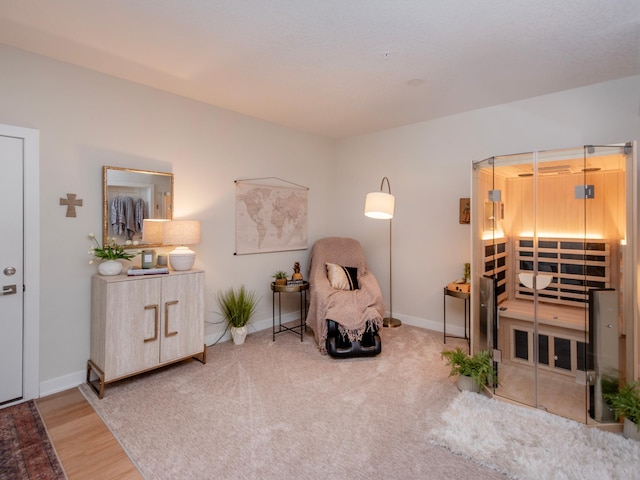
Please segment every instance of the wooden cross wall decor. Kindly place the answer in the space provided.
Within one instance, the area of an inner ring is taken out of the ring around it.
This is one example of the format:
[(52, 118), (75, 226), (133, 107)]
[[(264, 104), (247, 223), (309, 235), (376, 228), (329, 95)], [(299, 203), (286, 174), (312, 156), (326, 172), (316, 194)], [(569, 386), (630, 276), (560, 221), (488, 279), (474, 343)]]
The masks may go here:
[(66, 217), (76, 217), (76, 211), (75, 206), (83, 206), (83, 199), (76, 199), (76, 194), (67, 193), (67, 198), (60, 198), (60, 205), (67, 205)]

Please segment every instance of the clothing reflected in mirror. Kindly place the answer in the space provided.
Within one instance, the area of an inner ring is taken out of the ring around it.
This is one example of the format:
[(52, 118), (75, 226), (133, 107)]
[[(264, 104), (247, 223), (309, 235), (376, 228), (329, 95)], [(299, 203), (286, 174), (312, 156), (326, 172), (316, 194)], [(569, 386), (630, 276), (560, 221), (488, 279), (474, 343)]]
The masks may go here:
[[(168, 173), (128, 169), (104, 166), (103, 171), (103, 242), (108, 244), (107, 238), (115, 238), (117, 244), (133, 248), (142, 245), (144, 219), (162, 219), (171, 220), (173, 207), (173, 174)], [(143, 243), (148, 247), (152, 244)]]

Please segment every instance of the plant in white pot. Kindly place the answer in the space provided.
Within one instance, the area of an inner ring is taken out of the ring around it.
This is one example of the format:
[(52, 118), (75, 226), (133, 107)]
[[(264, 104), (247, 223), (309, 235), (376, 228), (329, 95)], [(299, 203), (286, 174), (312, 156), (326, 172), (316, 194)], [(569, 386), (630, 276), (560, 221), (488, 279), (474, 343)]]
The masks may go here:
[(243, 284), (238, 290), (232, 287), (225, 291), (218, 294), (217, 299), (219, 306), (222, 310), (222, 314), (227, 321), (230, 327), (233, 340), (236, 345), (243, 344), (247, 334), (247, 325), (257, 308), (259, 297), (254, 291), (247, 291)]
[(613, 410), (616, 421), (624, 417), (623, 435), (627, 438), (632, 438), (636, 440), (640, 440), (640, 382), (638, 381), (627, 382), (619, 391), (604, 394), (603, 396)]
[(450, 367), (450, 376), (458, 375), (457, 386), (460, 391), (466, 390), (478, 393), (486, 383), (493, 383), (494, 379), (494, 371), (491, 352), (487, 350), (479, 352), (473, 355), (469, 355), (459, 347), (454, 350), (445, 350), (441, 352), (441, 357), (447, 360), (446, 365)]
[[(120, 260), (124, 260), (128, 261), (135, 257), (140, 252), (136, 252), (129, 250), (125, 250), (124, 246), (118, 245), (115, 238), (107, 238), (104, 246), (101, 246), (95, 235), (91, 232), (88, 237), (96, 244), (90, 247), (88, 254), (102, 260), (98, 267), (99, 274), (104, 275), (117, 275), (121, 273), (123, 266)], [(126, 246), (133, 245), (132, 241), (127, 241)], [(93, 258), (89, 263), (93, 263)]]

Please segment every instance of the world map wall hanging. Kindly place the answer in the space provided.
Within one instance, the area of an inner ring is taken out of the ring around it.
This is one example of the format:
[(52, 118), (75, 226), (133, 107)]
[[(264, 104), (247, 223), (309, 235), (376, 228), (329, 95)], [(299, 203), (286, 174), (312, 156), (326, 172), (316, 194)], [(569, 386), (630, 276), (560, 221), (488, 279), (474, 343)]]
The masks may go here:
[(236, 253), (238, 255), (307, 249), (307, 199), (308, 187), (303, 186), (274, 177), (256, 179), (236, 180)]

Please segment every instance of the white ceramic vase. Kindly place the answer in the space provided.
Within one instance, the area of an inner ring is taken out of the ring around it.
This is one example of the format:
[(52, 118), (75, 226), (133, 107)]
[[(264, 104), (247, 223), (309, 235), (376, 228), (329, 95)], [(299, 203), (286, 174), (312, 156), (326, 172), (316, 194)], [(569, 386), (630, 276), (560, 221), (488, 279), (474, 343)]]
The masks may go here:
[(231, 335), (233, 339), (235, 345), (239, 345), (243, 344), (246, 338), (247, 334), (247, 328), (248, 327), (245, 326), (241, 327), (231, 327)]
[(119, 261), (115, 260), (103, 260), (98, 266), (98, 271), (100, 275), (107, 276), (119, 275), (121, 273), (123, 266)]

